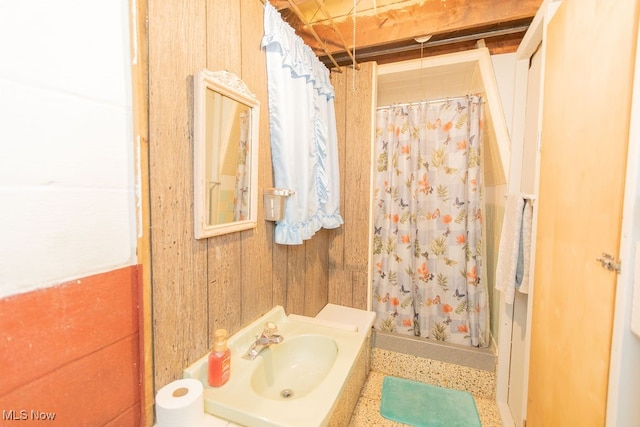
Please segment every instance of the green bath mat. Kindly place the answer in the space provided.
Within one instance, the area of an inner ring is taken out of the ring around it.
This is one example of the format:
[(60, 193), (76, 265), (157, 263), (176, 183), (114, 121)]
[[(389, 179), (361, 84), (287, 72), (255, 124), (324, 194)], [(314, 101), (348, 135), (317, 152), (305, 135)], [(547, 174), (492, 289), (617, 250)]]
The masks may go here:
[(383, 417), (398, 422), (418, 427), (482, 427), (473, 397), (470, 393), (435, 386), (415, 381), (385, 375), (383, 382), (380, 412)]

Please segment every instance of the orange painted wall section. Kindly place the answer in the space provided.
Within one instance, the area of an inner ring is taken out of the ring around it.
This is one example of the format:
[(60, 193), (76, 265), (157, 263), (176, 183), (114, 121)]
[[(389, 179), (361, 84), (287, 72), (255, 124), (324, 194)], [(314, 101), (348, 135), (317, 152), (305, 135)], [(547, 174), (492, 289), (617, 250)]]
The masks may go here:
[(10, 419), (25, 419), (27, 426), (43, 413), (55, 413), (55, 421), (37, 422), (33, 424), (68, 426), (140, 426), (141, 370), (139, 312), (139, 267), (135, 265), (80, 279), (61, 285), (0, 299), (0, 425), (10, 424)]

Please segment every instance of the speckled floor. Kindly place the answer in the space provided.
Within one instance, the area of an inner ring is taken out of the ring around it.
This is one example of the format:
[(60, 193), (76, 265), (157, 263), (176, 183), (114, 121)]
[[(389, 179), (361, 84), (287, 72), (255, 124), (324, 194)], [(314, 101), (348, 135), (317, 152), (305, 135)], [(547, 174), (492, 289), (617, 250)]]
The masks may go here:
[[(350, 422), (349, 427), (396, 427), (405, 426), (405, 424), (395, 422), (387, 419), (381, 416), (379, 411), (381, 398), (382, 384), (385, 374), (372, 370), (362, 390), (361, 396), (354, 411)], [(498, 409), (495, 401), (491, 399), (474, 396), (475, 401), (481, 421), (483, 427), (502, 427)]]

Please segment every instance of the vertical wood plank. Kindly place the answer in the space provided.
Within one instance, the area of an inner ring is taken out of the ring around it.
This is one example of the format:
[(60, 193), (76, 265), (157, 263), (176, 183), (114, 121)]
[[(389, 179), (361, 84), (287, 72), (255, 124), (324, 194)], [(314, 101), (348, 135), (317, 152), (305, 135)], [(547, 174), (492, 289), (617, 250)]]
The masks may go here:
[(368, 273), (366, 269), (354, 272), (353, 273), (352, 279), (353, 297), (353, 307), (359, 309), (366, 310), (368, 306), (368, 289), (370, 285), (368, 281)]
[(305, 254), (306, 258), (305, 264), (310, 267), (305, 269), (305, 277), (304, 284), (305, 288), (304, 299), (304, 315), (314, 317), (328, 303), (328, 254), (327, 250), (328, 246), (330, 230), (321, 229), (309, 240), (305, 242), (306, 250)]
[(212, 347), (213, 332), (219, 328), (227, 329), (231, 333), (237, 331), (242, 324), (242, 300), (241, 277), (238, 272), (241, 256), (241, 248), (238, 239), (234, 237), (220, 236), (210, 239), (208, 254), (208, 264), (209, 268), (208, 277), (208, 348)]
[(235, 74), (242, 78), (242, 67), (241, 58), (238, 54), (243, 37), (241, 23), (241, 11), (240, 2), (224, 0), (206, 0), (206, 43), (205, 47), (206, 51), (206, 66), (212, 71), (226, 70)]
[(342, 72), (332, 72), (330, 76), (335, 95), (334, 104), (336, 116), (336, 127), (338, 142), (340, 185), (340, 201), (341, 213), (344, 223), (341, 227), (332, 231), (329, 249), (329, 266), (330, 272), (328, 278), (328, 301), (335, 304), (352, 306), (352, 291), (349, 280), (344, 280), (344, 276), (351, 276), (344, 271), (344, 244), (345, 228), (349, 226), (349, 220), (345, 215), (345, 200), (348, 189), (346, 182), (345, 168), (346, 160), (346, 111), (347, 89), (346, 68), (342, 67)]
[[(243, 299), (242, 304), (243, 324), (249, 323), (273, 307), (272, 266), (272, 259), (271, 248), (273, 244), (273, 234), (267, 232), (267, 224), (264, 220), (262, 201), (262, 190), (266, 184), (270, 184), (270, 176), (263, 172), (271, 170), (270, 151), (264, 147), (268, 140), (268, 108), (266, 82), (266, 57), (260, 46), (264, 30), (262, 6), (261, 2), (242, 2), (241, 11), (241, 55), (243, 80), (247, 83), (253, 92), (261, 96), (259, 157), (261, 162), (259, 168), (258, 227), (242, 233), (242, 244), (243, 266), (241, 270)], [(251, 259), (245, 258), (247, 254), (251, 254)], [(269, 181), (263, 181), (268, 176)]]
[(354, 307), (353, 302), (352, 272), (342, 269), (330, 269), (329, 276), (329, 283), (330, 283), (328, 295), (328, 302), (339, 305), (343, 305), (349, 307)]
[[(287, 245), (276, 244), (274, 241), (275, 231), (275, 222), (265, 221), (265, 225), (267, 232), (267, 240), (270, 244), (272, 269), (272, 284), (273, 306), (280, 305), (289, 313), (288, 299), (290, 298), (288, 282), (289, 262), (289, 250)], [(262, 178), (265, 185), (261, 187), (261, 190), (274, 186), (271, 150), (268, 101), (268, 76), (266, 72), (266, 57), (263, 50), (263, 56), (265, 65), (261, 75), (264, 77), (264, 103), (261, 114), (264, 114), (264, 120), (261, 124), (261, 139), (261, 160), (262, 158), (262, 153), (269, 153), (264, 159), (263, 167), (261, 168)], [(263, 202), (262, 194), (260, 194), (260, 203)]]
[(207, 351), (207, 302), (206, 269), (206, 241), (195, 241), (193, 230), (193, 78), (193, 74), (206, 66), (206, 17), (200, 1), (167, 2), (160, 0), (149, 0), (148, 7), (149, 61), (150, 192), (152, 244), (155, 388), (157, 390), (167, 383), (180, 377), (182, 368), (188, 365)]
[(370, 231), (369, 217), (370, 207), (370, 173), (372, 141), (372, 132), (373, 72), (375, 63), (370, 62), (360, 64), (360, 70), (355, 70), (350, 67), (346, 67), (346, 74), (347, 84), (351, 86), (347, 91), (345, 116), (346, 120), (346, 138), (349, 142), (346, 147), (345, 158), (345, 183), (347, 196), (345, 200), (345, 215), (349, 221), (349, 226), (345, 228), (344, 244), (345, 268), (352, 269), (358, 269), (367, 268), (368, 260), (368, 242)]
[[(232, 233), (207, 239), (207, 263), (206, 270), (208, 289), (208, 329), (207, 333), (208, 347), (212, 348), (213, 330), (220, 328), (225, 328), (232, 332), (238, 329), (242, 323), (242, 281), (239, 272), (242, 268), (242, 246), (240, 233)], [(241, 78), (241, 62), (240, 57), (237, 53), (241, 42), (241, 29), (240, 20), (241, 12), (239, 2), (231, 2), (223, 0), (207, 0), (206, 5), (206, 63), (209, 70), (215, 71), (224, 70), (232, 72)]]
[(242, 283), (240, 271), (242, 267), (242, 256), (241, 235), (236, 233), (207, 238), (207, 263), (205, 267), (207, 284), (208, 328), (207, 332), (209, 347), (212, 346), (213, 331), (218, 328), (224, 328), (230, 331), (237, 330), (242, 323)]
[[(279, 305), (286, 308), (287, 306), (288, 292), (288, 288), (287, 284), (288, 280), (287, 276), (288, 268), (288, 251), (286, 246), (272, 243), (272, 274), (273, 272), (272, 282), (273, 306)], [(269, 227), (271, 230), (270, 241), (273, 242), (274, 223)]]
[(140, 221), (138, 225), (137, 255), (140, 266), (138, 288), (140, 320), (140, 343), (141, 409), (138, 414), (140, 418), (139, 425), (150, 427), (153, 423), (154, 390), (153, 385), (153, 346), (151, 262), (151, 253), (149, 179), (149, 144), (148, 77), (148, 44), (146, 20), (147, 16), (147, 0), (137, 0), (131, 9), (129, 18), (130, 24), (130, 40), (132, 76), (132, 101), (134, 144), (133, 150), (135, 154), (134, 164), (138, 167), (136, 179), (140, 189), (137, 203)]
[(367, 309), (368, 284), (367, 280), (368, 274), (370, 219), (370, 184), (373, 117), (373, 102), (375, 94), (375, 63), (363, 63), (359, 71), (355, 71), (350, 67), (343, 68), (343, 74), (332, 73), (332, 83), (336, 92), (336, 118), (340, 145), (342, 188), (343, 201), (342, 208), (344, 223), (341, 234), (335, 234), (330, 243), (330, 267), (328, 297), (328, 302)]
[(304, 282), (305, 278), (304, 268), (305, 264), (306, 250), (304, 245), (293, 245), (288, 247), (287, 266), (287, 297), (285, 309), (288, 314), (297, 314), (304, 315), (305, 302), (305, 286)]
[[(345, 172), (346, 158), (346, 99), (347, 84), (345, 68), (342, 68), (343, 72), (332, 72), (330, 76), (335, 95), (334, 102), (334, 106), (336, 118), (336, 126), (338, 145), (340, 188), (340, 211), (342, 216), (345, 221), (344, 214), (345, 200), (348, 189), (345, 184), (346, 180)], [(332, 231), (329, 250), (329, 264), (331, 268), (344, 268), (344, 229), (347, 224), (343, 224), (341, 227)]]

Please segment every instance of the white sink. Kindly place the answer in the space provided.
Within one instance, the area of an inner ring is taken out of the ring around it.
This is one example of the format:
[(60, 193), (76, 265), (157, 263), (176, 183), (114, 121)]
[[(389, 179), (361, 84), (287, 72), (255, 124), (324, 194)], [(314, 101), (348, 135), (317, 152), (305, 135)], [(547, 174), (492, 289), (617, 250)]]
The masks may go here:
[(337, 344), (332, 338), (322, 335), (302, 335), (286, 340), (281, 343), (273, 345), (261, 352), (260, 357), (256, 361), (257, 365), (251, 377), (251, 386), (256, 393), (264, 397), (277, 400), (294, 399), (304, 397), (326, 378), (328, 373), (335, 362), (338, 351)]
[[(368, 335), (351, 330), (329, 326), (320, 321), (302, 316), (288, 317), (280, 305), (230, 337), (228, 343), (231, 353), (231, 375), (229, 381), (221, 387), (210, 387), (207, 382), (208, 353), (183, 371), (184, 378), (197, 378), (203, 383), (205, 412), (243, 426), (260, 427), (322, 427), (327, 426), (343, 387)], [(257, 335), (261, 334), (267, 321), (277, 324), (277, 332), (284, 340), (265, 349), (252, 361), (241, 357), (249, 350)]]

